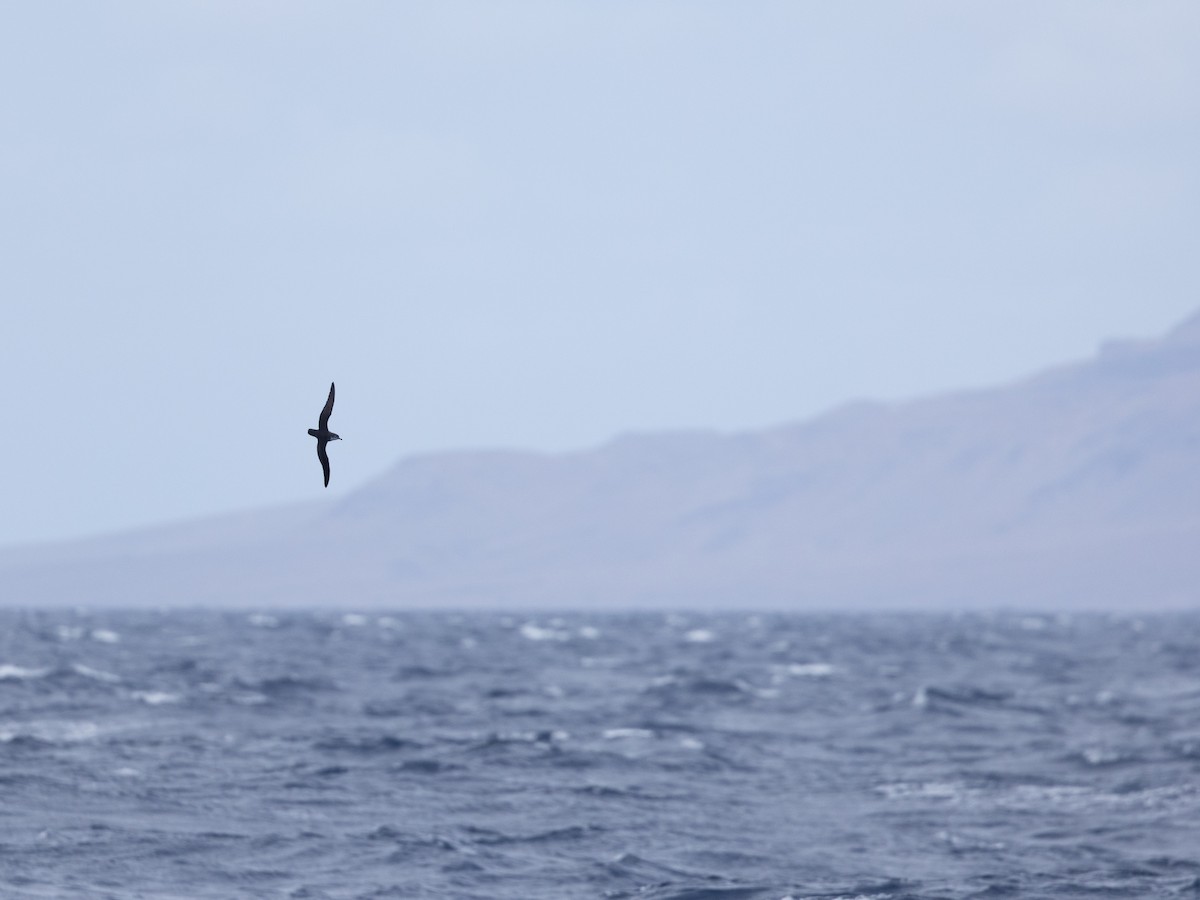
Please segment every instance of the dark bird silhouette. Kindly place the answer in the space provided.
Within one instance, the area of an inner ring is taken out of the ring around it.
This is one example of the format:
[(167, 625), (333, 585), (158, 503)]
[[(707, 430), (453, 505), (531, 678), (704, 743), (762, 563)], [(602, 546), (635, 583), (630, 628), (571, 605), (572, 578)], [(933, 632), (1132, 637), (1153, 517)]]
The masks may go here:
[(327, 445), (330, 440), (341, 440), (340, 436), (330, 431), (328, 427), (328, 422), (333, 408), (335, 396), (334, 383), (331, 384), (328, 398), (320, 414), (317, 429), (308, 429), (308, 434), (317, 439), (317, 454), (322, 466), (324, 478), (324, 486), (328, 487), (330, 475), (330, 465), (327, 453)]

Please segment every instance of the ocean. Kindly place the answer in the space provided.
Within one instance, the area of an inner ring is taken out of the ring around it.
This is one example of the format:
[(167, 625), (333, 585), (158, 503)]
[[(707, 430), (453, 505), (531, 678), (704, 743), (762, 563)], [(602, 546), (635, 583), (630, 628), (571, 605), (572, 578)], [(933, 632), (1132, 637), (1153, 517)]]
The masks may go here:
[(1200, 614), (1150, 616), (687, 614), (498, 614), (314, 611), (0, 611), (0, 898), (195, 900), (202, 898), (366, 898), (727, 900), (1200, 896)]

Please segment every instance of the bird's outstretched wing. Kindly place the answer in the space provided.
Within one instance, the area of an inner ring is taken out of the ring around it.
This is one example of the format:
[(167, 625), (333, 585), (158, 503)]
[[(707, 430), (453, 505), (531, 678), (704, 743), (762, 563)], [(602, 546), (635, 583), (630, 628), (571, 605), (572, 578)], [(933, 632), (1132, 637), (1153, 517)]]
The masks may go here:
[(319, 416), (319, 422), (318, 426), (320, 430), (324, 431), (328, 429), (328, 422), (333, 408), (335, 396), (334, 384), (332, 381), (327, 401)]
[(328, 443), (322, 440), (318, 440), (317, 447), (317, 454), (322, 466), (324, 478), (324, 487), (328, 487), (330, 475), (330, 464), (326, 449)]

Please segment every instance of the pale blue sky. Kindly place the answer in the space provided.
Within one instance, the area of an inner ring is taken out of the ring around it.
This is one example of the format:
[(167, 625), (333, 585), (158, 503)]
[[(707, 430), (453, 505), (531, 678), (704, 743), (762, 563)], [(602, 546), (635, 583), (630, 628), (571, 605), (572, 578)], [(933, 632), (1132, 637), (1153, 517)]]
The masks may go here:
[[(810, 416), (856, 397), (894, 398), (999, 382), (1091, 352), (1102, 338), (1155, 336), (1200, 307), (1200, 4), (1181, 2), (644, 2), (435, 2), (129, 2), (8, 4), (0, 14), (0, 372), (9, 391), (0, 543), (64, 537), (350, 492), (407, 454), (463, 447), (586, 448), (625, 431), (684, 427), (757, 428)], [(338, 382), (332, 486), (325, 492), (309, 436), (331, 379)]]

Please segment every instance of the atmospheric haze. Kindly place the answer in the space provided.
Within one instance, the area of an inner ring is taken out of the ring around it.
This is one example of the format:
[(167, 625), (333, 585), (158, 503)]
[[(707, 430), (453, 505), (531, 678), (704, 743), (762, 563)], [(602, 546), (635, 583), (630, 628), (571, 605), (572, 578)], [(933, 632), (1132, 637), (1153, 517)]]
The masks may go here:
[(1094, 358), (1003, 387), (891, 404), (858, 403), (818, 418), (750, 433), (682, 432), (630, 435), (588, 451), (551, 454), (511, 451), (442, 453), (406, 459), (339, 500), (88, 542), (0, 554), (0, 572), (9, 602), (27, 604), (336, 606), (554, 608), (984, 609), (1002, 607), (1045, 610), (1190, 608), (1200, 600), (1200, 317), (1198, 313), (1160, 340), (1109, 344)]
[(324, 498), (308, 429), (332, 380), (339, 390), (330, 498), (350, 503), (398, 458), (458, 448), (523, 448), (535, 453), (581, 453), (621, 433), (703, 428), (742, 433), (809, 418), (859, 397), (887, 401), (1003, 382), (1061, 360), (1084, 358), (1103, 338), (1157, 336), (1195, 309), (1200, 285), (1193, 244), (1200, 227), (1200, 8), (1194, 2), (835, 3), (282, 3), (266, 0), (9, 6), (0, 29), (0, 81), (7, 138), (0, 149), (1, 374), (7, 388), (3, 544), (23, 544)]

